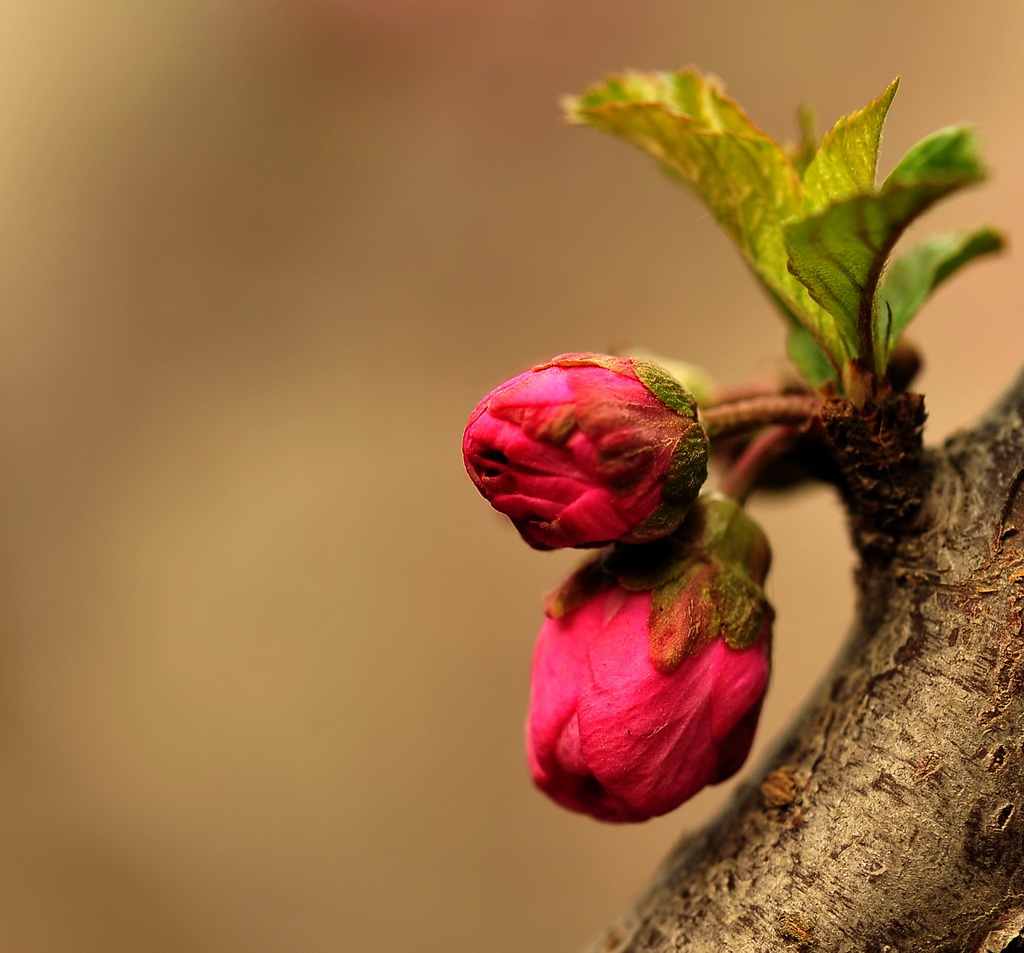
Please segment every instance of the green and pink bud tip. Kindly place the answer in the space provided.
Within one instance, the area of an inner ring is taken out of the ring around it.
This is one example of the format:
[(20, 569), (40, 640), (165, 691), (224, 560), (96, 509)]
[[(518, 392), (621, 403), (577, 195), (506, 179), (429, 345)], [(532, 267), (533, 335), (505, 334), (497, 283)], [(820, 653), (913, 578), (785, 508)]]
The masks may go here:
[(497, 387), (474, 409), (462, 441), (466, 468), (475, 485), (495, 509), (509, 517), (527, 543), (538, 549), (599, 546), (613, 541), (644, 543), (668, 535), (681, 523), (707, 477), (708, 437), (697, 419), (697, 406), (691, 394), (672, 376), (652, 362), (595, 354), (563, 354)]
[(771, 559), (766, 536), (735, 501), (715, 494), (699, 498), (680, 529), (668, 538), (644, 546), (612, 547), (586, 564), (551, 595), (533, 657), (526, 751), (534, 783), (562, 806), (611, 822), (638, 822), (669, 812), (708, 785), (723, 781), (738, 770), (749, 752), (769, 678), (773, 612), (762, 587)]

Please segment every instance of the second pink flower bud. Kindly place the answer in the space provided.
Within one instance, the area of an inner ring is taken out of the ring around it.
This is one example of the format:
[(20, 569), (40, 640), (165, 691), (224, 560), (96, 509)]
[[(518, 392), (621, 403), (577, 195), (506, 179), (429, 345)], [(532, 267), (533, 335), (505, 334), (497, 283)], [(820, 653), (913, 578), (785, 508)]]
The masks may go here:
[(769, 676), (772, 611), (762, 588), (771, 555), (766, 536), (735, 501), (711, 494), (700, 498), (675, 536), (649, 545), (609, 549), (577, 571), (551, 598), (534, 654), (527, 733), (528, 760), (535, 784), (561, 805), (612, 822), (641, 821), (673, 809), (706, 786), (726, 779), (742, 766), (751, 745)]

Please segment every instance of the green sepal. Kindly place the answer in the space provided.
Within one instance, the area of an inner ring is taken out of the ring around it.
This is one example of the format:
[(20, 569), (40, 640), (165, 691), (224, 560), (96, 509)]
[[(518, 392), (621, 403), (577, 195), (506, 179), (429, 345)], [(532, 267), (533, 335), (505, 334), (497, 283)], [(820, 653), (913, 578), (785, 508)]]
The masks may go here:
[(696, 421), (697, 409), (695, 400), (678, 379), (653, 362), (633, 358), (633, 370), (639, 380), (661, 403), (689, 421), (689, 426), (679, 440), (668, 465), (661, 491), (661, 502), (652, 514), (623, 538), (624, 542), (638, 544), (661, 538), (676, 527), (707, 479), (710, 443), (704, 428)]
[(709, 373), (697, 365), (655, 353), (643, 348), (631, 348), (623, 354), (629, 359), (654, 364), (674, 378), (690, 395), (698, 407), (712, 405), (717, 388), (715, 382)]
[(731, 571), (722, 574), (715, 580), (715, 604), (720, 615), (719, 623), (722, 636), (727, 645), (734, 649), (740, 650), (748, 648), (756, 642), (765, 624), (774, 618), (774, 613), (764, 594), (762, 587), (741, 573)]
[(556, 619), (565, 616), (611, 587), (615, 584), (615, 578), (604, 570), (603, 553), (590, 558), (582, 564), (559, 585), (544, 596), (544, 605), (545, 613), (549, 618)]
[(701, 496), (679, 531), (662, 539), (641, 545), (613, 544), (585, 562), (558, 587), (545, 597), (545, 612), (551, 619), (561, 618), (615, 586), (627, 592), (651, 592), (651, 607), (648, 619), (650, 660), (660, 672), (669, 672), (720, 635), (732, 648), (743, 649), (752, 645), (773, 613), (761, 587), (770, 563), (770, 549), (764, 533), (736, 501), (714, 493)]
[(706, 493), (701, 496), (676, 535), (681, 547), (688, 551), (700, 552), (713, 556), (760, 583), (764, 580), (770, 567), (771, 557), (770, 545), (764, 532), (738, 501), (719, 493)]
[(649, 638), (648, 657), (657, 670), (665, 674), (671, 673), (689, 656), (699, 651), (712, 641), (716, 633), (710, 611), (692, 612), (694, 606), (706, 606), (711, 600), (711, 566), (697, 565), (652, 591), (652, 602), (649, 620)]
[(752, 646), (774, 614), (760, 585), (742, 572), (715, 557), (709, 557), (705, 562), (687, 567), (682, 574), (653, 590), (649, 626), (649, 658), (658, 670), (664, 673), (674, 671), (686, 658), (702, 649), (720, 635), (731, 648), (742, 650)]
[(707, 467), (710, 450), (710, 443), (704, 428), (698, 423), (694, 423), (679, 441), (669, 463), (662, 491), (662, 497), (671, 504), (690, 503), (696, 498), (707, 477)]
[(646, 544), (664, 537), (674, 529), (685, 515), (693, 498), (698, 493), (696, 488), (692, 495), (684, 502), (672, 502), (664, 498), (652, 514), (635, 527), (627, 536), (623, 538), (623, 542), (630, 544)]
[(621, 544), (610, 547), (603, 555), (603, 569), (623, 588), (632, 592), (653, 590), (675, 578), (683, 571), (687, 556), (676, 537), (669, 536), (655, 541), (641, 544)]
[(696, 418), (697, 406), (694, 397), (683, 385), (680, 381), (666, 370), (653, 362), (633, 358), (632, 362), (633, 370), (640, 382), (664, 405), (679, 414), (691, 418)]

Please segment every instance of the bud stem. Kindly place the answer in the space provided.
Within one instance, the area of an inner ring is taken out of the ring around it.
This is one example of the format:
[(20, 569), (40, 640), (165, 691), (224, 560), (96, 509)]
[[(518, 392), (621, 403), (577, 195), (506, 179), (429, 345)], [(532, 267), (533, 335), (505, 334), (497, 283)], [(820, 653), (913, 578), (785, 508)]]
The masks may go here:
[(799, 429), (793, 426), (783, 425), (776, 425), (766, 429), (752, 440), (723, 478), (719, 487), (720, 492), (743, 504), (756, 484), (766, 465), (789, 449), (799, 436)]
[(700, 412), (700, 420), (710, 440), (739, 435), (765, 426), (777, 424), (799, 425), (806, 422), (819, 413), (822, 405), (821, 400), (815, 396), (781, 394), (752, 398), (715, 406)]

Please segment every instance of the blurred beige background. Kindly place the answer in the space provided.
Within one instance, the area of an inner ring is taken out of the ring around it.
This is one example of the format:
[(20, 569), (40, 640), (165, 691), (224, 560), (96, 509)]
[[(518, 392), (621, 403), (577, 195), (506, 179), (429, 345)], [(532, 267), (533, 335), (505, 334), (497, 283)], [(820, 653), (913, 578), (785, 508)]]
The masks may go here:
[[(797, 102), (812, 100), (824, 122), (857, 108), (903, 74), (883, 151), (886, 170), (922, 134), (966, 118), (981, 127), (995, 180), (934, 215), (929, 229), (994, 221), (1021, 242), (1024, 138), (1024, 5), (996, 0), (823, 3), (818, 0), (683, 2), (409, 0), (6, 0), (0, 4), (0, 620), (0, 951), (12, 953), (317, 953), (348, 950), (549, 953), (578, 949), (637, 890), (677, 836), (704, 821), (733, 785), (705, 793), (676, 813), (640, 827), (614, 828), (564, 813), (531, 789), (522, 759), (521, 728), (540, 592), (555, 583), (573, 559), (529, 552), (476, 495), (463, 473), (458, 445), (466, 416), (489, 387), (552, 353), (634, 343), (700, 363), (733, 381), (781, 350), (781, 328), (730, 246), (700, 207), (625, 145), (561, 124), (556, 99), (619, 67), (668, 68), (693, 63), (719, 74), (760, 125), (789, 137)], [(756, 751), (762, 755), (830, 660), (850, 616), (849, 557), (835, 500), (814, 493), (756, 504), (776, 543), (777, 669)], [(929, 305), (913, 334), (924, 349), (933, 441), (971, 420), (1002, 387), (1024, 354), (1014, 253), (963, 275)]]

